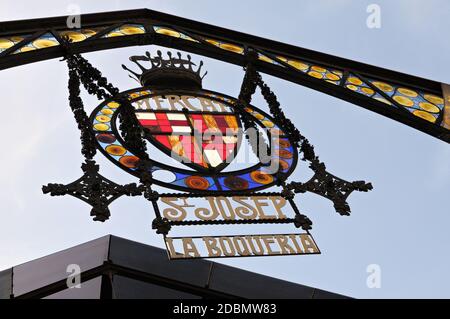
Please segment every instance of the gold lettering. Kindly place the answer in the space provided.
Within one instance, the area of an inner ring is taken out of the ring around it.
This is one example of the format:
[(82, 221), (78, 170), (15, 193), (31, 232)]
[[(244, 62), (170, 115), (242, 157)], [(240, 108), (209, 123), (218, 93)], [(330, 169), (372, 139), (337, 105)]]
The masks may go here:
[[(212, 210), (212, 215), (210, 220), (212, 220), (216, 219), (219, 215), (220, 214), (218, 208), (217, 210), (217, 206), (215, 204), (215, 197), (206, 197), (205, 199), (208, 201), (210, 206)], [(215, 217), (212, 217), (213, 216)]]
[(202, 107), (202, 111), (207, 112), (217, 112), (217, 108), (216, 107), (212, 102), (210, 99), (206, 99), (206, 98), (199, 97), (198, 100), (199, 98)]
[(182, 239), (185, 258), (193, 258), (200, 257), (200, 255), (192, 238), (188, 237)]
[(257, 217), (258, 211), (250, 205), (245, 202), (243, 202), (249, 198), (247, 197), (242, 197), (244, 196), (239, 197), (235, 196), (236, 197), (232, 197), (233, 201), (234, 201), (242, 206), (236, 208), (235, 211), (236, 215), (241, 218), (245, 220), (251, 219), (255, 219)]
[(318, 253), (319, 251), (317, 247), (312, 239), (309, 234), (301, 234), (300, 237), (301, 242), (304, 248), (305, 253)]
[(281, 219), (285, 219), (288, 217), (282, 212), (282, 208), (286, 205), (286, 201), (287, 202), (285, 198), (278, 196), (270, 196), (269, 199), (271, 200), (274, 207), (278, 215), (278, 218)]
[(166, 236), (165, 240), (169, 253), (170, 260), (171, 259), (177, 259), (184, 258), (184, 255), (176, 252), (176, 251), (173, 244), (173, 239), (171, 238), (167, 238)]
[(234, 245), (238, 254), (241, 256), (247, 256), (251, 255), (251, 253), (247, 244), (244, 238), (242, 237), (234, 237), (233, 240)]
[(212, 209), (210, 210), (206, 208), (199, 208), (195, 209), (194, 213), (196, 217), (202, 220), (214, 220), (218, 217), (219, 213), (216, 208), (214, 204), (214, 197), (206, 197), (205, 199), (209, 202), (210, 206)]
[(276, 241), (277, 239), (278, 244), (281, 249), (281, 253), (284, 254), (295, 254), (295, 250), (288, 244), (289, 240), (290, 239), (286, 236), (275, 236)]
[(273, 251), (271, 246), (270, 245), (275, 243), (275, 241), (272, 235), (267, 235), (269, 236), (264, 235), (266, 236), (261, 236), (262, 239), (267, 249), (267, 251), (269, 255), (280, 254), (280, 252), (278, 251)]
[[(220, 247), (221, 245), (223, 255), (228, 256), (226, 257), (231, 257), (236, 255), (236, 251), (232, 242), (230, 238), (228, 237), (220, 237), (219, 239)], [(227, 244), (229, 249), (226, 248), (225, 241)]]
[[(232, 220), (236, 219), (235, 215), (234, 210), (228, 198), (224, 197), (216, 197), (216, 199), (215, 200), (220, 213), (225, 220)], [(222, 204), (222, 202), (225, 202), (226, 204), (227, 209), (229, 213), (229, 215), (228, 216)]]
[(137, 105), (136, 109), (149, 110), (151, 109), (150, 101), (147, 97), (146, 99), (136, 101), (132, 104), (136, 104)]
[(217, 239), (212, 237), (205, 237), (203, 238), (202, 238), (208, 251), (208, 257), (219, 257), (221, 256), (221, 252), (219, 248), (217, 246)]
[(224, 104), (218, 101), (214, 101), (215, 104), (219, 106), (220, 112), (229, 112), (229, 111)]
[(161, 201), (165, 204), (172, 207), (173, 208), (167, 208), (163, 210), (163, 216), (169, 220), (174, 221), (181, 221), (185, 219), (187, 214), (186, 209), (185, 211), (184, 207), (191, 207), (186, 203), (186, 201), (184, 205), (178, 205), (174, 203), (179, 199), (177, 198), (167, 197), (163, 197), (162, 196)]
[[(246, 236), (245, 238), (249, 244), (250, 247), (254, 255), (258, 255), (259, 256), (264, 255), (264, 249), (260, 240), (259, 236)], [(258, 245), (259, 251), (258, 251), (253, 243), (253, 239), (255, 239)]]
[(298, 254), (302, 254), (304, 253), (296, 239), (296, 235), (289, 235), (289, 237), (291, 240), (293, 242)]
[(176, 103), (178, 103), (181, 107), (181, 111), (185, 106), (180, 99), (180, 96), (174, 95), (167, 95), (166, 97), (169, 102), (170, 106), (170, 110), (180, 110), (180, 108), (177, 108)]
[(265, 197), (256, 196), (252, 198), (259, 213), (259, 218), (262, 219), (269, 219), (277, 217), (273, 215), (265, 215), (263, 208), (269, 206), (267, 202), (267, 198)]
[[(173, 238), (164, 237), (168, 253), (170, 259), (188, 259), (205, 257), (209, 258), (230, 257), (262, 256), (289, 255), (319, 254), (320, 251), (309, 233), (301, 234), (288, 234), (284, 235), (280, 234), (262, 235), (234, 236), (216, 236)], [(200, 255), (197, 245), (203, 241), (203, 246), (201, 248), (202, 255)], [(177, 252), (177, 247), (183, 253)]]
[(155, 96), (151, 98), (154, 100), (154, 101), (156, 105), (156, 110), (162, 110), (163, 108), (161, 104), (163, 101), (164, 103), (164, 101), (161, 96)]
[(194, 111), (201, 111), (201, 109), (194, 106), (190, 103), (189, 99), (196, 99), (197, 101), (197, 98), (192, 96), (183, 96), (185, 95), (181, 96), (181, 99), (184, 103), (186, 107), (186, 108), (190, 109)]

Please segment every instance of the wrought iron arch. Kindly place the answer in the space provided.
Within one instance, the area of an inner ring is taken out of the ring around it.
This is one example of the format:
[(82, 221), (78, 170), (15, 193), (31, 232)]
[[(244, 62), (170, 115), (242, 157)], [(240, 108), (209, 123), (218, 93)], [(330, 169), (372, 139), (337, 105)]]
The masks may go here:
[[(365, 64), (294, 46), (202, 23), (147, 9), (134, 10), (81, 15), (81, 29), (67, 29), (67, 17), (60, 17), (4, 22), (0, 23), (0, 70), (63, 56), (68, 53), (80, 53), (124, 47), (153, 44), (186, 51), (242, 66), (248, 63), (248, 51), (256, 52), (258, 58), (254, 63), (256, 70), (334, 96), (402, 123), (449, 143), (450, 139), (450, 86), (437, 82)], [(62, 46), (64, 36), (71, 38), (72, 42), (66, 46)]]

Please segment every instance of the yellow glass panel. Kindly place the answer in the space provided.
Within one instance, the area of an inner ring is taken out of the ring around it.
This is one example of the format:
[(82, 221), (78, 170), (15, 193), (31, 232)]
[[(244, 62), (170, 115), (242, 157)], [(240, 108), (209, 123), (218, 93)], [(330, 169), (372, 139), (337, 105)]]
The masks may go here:
[(178, 32), (170, 29), (164, 28), (157, 28), (159, 29), (155, 30), (156, 33), (168, 36), (179, 38), (181, 37), (181, 34)]
[(108, 154), (115, 156), (120, 156), (124, 155), (127, 151), (126, 150), (123, 146), (117, 145), (110, 145), (105, 148)]
[(109, 130), (109, 126), (105, 124), (102, 124), (98, 123), (100, 124), (96, 124), (94, 125), (94, 129), (95, 129), (99, 131), (105, 131)]
[(111, 121), (111, 118), (105, 115), (100, 115), (96, 117), (96, 120), (103, 123), (106, 123)]
[(109, 37), (113, 37), (122, 36), (125, 35), (120, 32), (111, 32), (106, 36)]
[(57, 41), (48, 39), (38, 39), (34, 41), (33, 42), (33, 46), (39, 49), (44, 48), (60, 45), (59, 44)]
[(270, 128), (274, 127), (275, 126), (274, 123), (268, 120), (263, 121), (261, 122), (265, 127)]
[(244, 52), (244, 48), (240, 46), (228, 43), (223, 43), (219, 41), (211, 39), (203, 39), (207, 42), (224, 50), (225, 50), (236, 53), (241, 54)]
[(413, 113), (414, 115), (419, 117), (432, 123), (434, 123), (436, 122), (436, 118), (434, 116), (427, 112), (419, 110), (415, 110)]
[(292, 60), (287, 63), (295, 68), (303, 71), (308, 69), (309, 66), (307, 64), (297, 61)]
[(14, 36), (9, 39), (16, 43), (20, 42), (21, 41), (25, 39), (22, 37)]
[(408, 107), (412, 107), (414, 104), (414, 102), (410, 99), (406, 97), (397, 95), (393, 97), (394, 100), (401, 105)]
[(105, 109), (101, 110), (101, 113), (107, 115), (112, 115), (114, 112), (112, 110), (108, 109)]
[(375, 99), (386, 104), (391, 105), (393, 104), (388, 100), (382, 97), (375, 97)]
[(259, 120), (263, 120), (265, 117), (265, 116), (259, 113), (253, 113), (254, 117)]
[(32, 47), (31, 47), (26, 46), (21, 48), (20, 47), (19, 52), (26, 52), (36, 50), (36, 48)]
[(363, 92), (369, 95), (371, 95), (375, 93), (375, 91), (370, 88), (365, 87), (361, 89), (362, 91)]
[(336, 81), (340, 80), (340, 77), (338, 75), (331, 73), (327, 73), (326, 76), (329, 80)]
[(317, 66), (313, 66), (310, 68), (314, 71), (321, 73), (323, 73), (327, 71), (325, 68)]
[(307, 72), (309, 73), (307, 74), (311, 76), (318, 79), (322, 79), (323, 77), (324, 76), (320, 73), (315, 71), (314, 71)]
[(259, 60), (269, 63), (273, 63), (274, 61), (266, 56), (262, 55), (261, 54), (258, 58)]
[(216, 46), (219, 46), (220, 44), (221, 43), (215, 40), (209, 39), (205, 39), (205, 41)]
[(381, 82), (375, 81), (377, 82), (372, 82), (372, 84), (381, 90), (385, 92), (391, 92), (393, 91), (393, 87), (387, 83)]
[(83, 30), (82, 29), (82, 33), (86, 35), (88, 37), (90, 37), (96, 34), (97, 32), (98, 31), (87, 29)]
[(347, 83), (348, 82), (354, 85), (361, 85), (364, 83), (358, 78), (354, 77), (350, 77), (347, 79)]
[(443, 98), (439, 97), (435, 95), (427, 94), (425, 94), (424, 97), (427, 100), (432, 103), (437, 104), (444, 104), (444, 102)]
[(420, 102), (419, 105), (422, 109), (428, 112), (435, 113), (439, 113), (440, 111), (440, 109), (436, 106), (433, 104), (425, 102)]
[(0, 49), (7, 49), (11, 47), (15, 44), (14, 42), (8, 39), (3, 38), (1, 39), (0, 40)]
[(141, 34), (145, 33), (145, 31), (141, 28), (134, 26), (129, 26), (125, 25), (127, 26), (122, 26), (120, 29), (121, 32), (126, 35)]
[(302, 71), (306, 71), (309, 67), (310, 66), (306, 64), (299, 61), (294, 60), (290, 60), (285, 57), (281, 56), (277, 56), (277, 58), (295, 68)]
[(79, 42), (84, 40), (88, 37), (86, 35), (80, 32), (74, 31), (64, 31), (60, 33), (61, 37), (67, 37), (73, 42)]
[(220, 47), (225, 50), (241, 54), (245, 51), (244, 50), (242, 47), (236, 45), (230, 44), (223, 43), (225, 44), (221, 44)]
[(398, 91), (399, 92), (404, 95), (411, 97), (417, 97), (418, 95), (418, 93), (410, 89), (403, 88), (399, 88)]
[(115, 109), (119, 107), (120, 105), (119, 103), (115, 102), (111, 102), (107, 104), (108, 107), (112, 109)]
[(358, 89), (358, 87), (354, 85), (349, 84), (351, 85), (346, 85), (347, 88), (353, 91), (357, 91)]

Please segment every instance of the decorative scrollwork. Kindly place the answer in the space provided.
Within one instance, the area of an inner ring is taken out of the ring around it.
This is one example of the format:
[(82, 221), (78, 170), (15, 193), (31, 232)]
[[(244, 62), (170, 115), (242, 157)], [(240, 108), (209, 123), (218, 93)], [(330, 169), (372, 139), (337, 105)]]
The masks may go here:
[(160, 217), (157, 217), (153, 220), (152, 225), (152, 229), (155, 229), (157, 234), (161, 234), (166, 235), (168, 234), (171, 228), (171, 225), (168, 219)]
[(67, 185), (61, 184), (50, 184), (42, 187), (43, 193), (53, 196), (57, 196), (70, 195), (79, 199), (87, 203), (92, 206), (91, 215), (95, 221), (99, 221), (103, 222), (110, 218), (110, 212), (108, 206), (115, 200), (123, 195), (132, 196), (138, 196), (142, 194), (142, 190), (134, 183), (123, 185), (119, 185), (111, 181), (99, 174), (99, 166), (93, 160), (86, 160), (86, 162), (82, 164), (83, 176), (77, 180)]
[[(292, 182), (287, 185), (285, 179), (279, 172), (278, 176), (279, 186), (283, 186), (282, 196), (288, 199), (292, 199), (295, 193), (303, 193), (307, 191), (315, 193), (328, 199), (333, 201), (336, 212), (342, 215), (350, 215), (350, 207), (346, 201), (349, 195), (354, 191), (362, 191), (367, 192), (373, 188), (371, 184), (361, 181), (349, 182), (337, 177), (326, 171), (325, 164), (320, 161), (308, 139), (302, 135), (292, 122), (283, 112), (275, 94), (265, 82), (250, 62), (246, 69), (246, 72), (241, 90), (241, 94), (243, 103), (251, 100), (251, 96), (255, 91), (258, 86), (263, 96), (267, 103), (271, 114), (280, 125), (283, 130), (289, 134), (290, 138), (300, 150), (300, 152), (303, 156), (302, 160), (310, 163), (309, 167), (313, 170), (315, 174), (311, 180), (305, 183)], [(305, 216), (297, 213), (296, 218), (298, 218), (297, 224), (302, 226), (303, 229), (310, 229), (311, 221)], [(250, 51), (248, 55), (249, 61), (255, 61), (255, 53)]]
[(315, 172), (314, 176), (308, 181), (306, 183), (292, 182), (286, 185), (286, 189), (294, 191), (296, 193), (300, 193), (311, 192), (317, 194), (330, 200), (334, 203), (335, 210), (341, 215), (350, 215), (350, 207), (346, 200), (353, 191), (358, 191), (367, 192), (373, 189), (372, 184), (362, 181), (348, 182), (327, 172), (322, 162), (318, 167), (311, 167)]
[(254, 121), (244, 109), (250, 105), (252, 97), (256, 90), (257, 86), (257, 78), (258, 74), (252, 63), (250, 63), (246, 66), (246, 70), (237, 103), (235, 105), (246, 132), (246, 139), (248, 140), (254, 154), (263, 162), (268, 162), (264, 159), (260, 157), (268, 154), (269, 147), (265, 142), (262, 132), (258, 130)]
[[(146, 146), (142, 137), (143, 133), (135, 116), (133, 108), (127, 99), (119, 96), (119, 90), (106, 80), (104, 76), (85, 59), (81, 55), (72, 53), (68, 49), (65, 56), (69, 70), (69, 103), (81, 133), (82, 153), (87, 161), (81, 166), (84, 173), (82, 177), (70, 184), (49, 184), (41, 189), (45, 194), (49, 193), (53, 196), (71, 195), (84, 201), (92, 206), (91, 216), (94, 216), (94, 220), (104, 222), (110, 217), (109, 204), (122, 195), (134, 196), (143, 195), (147, 200), (152, 201), (154, 207), (159, 195), (151, 189), (152, 182), (151, 169), (151, 164), (146, 153)], [(119, 185), (107, 179), (99, 174), (99, 167), (92, 158), (96, 155), (95, 136), (84, 108), (80, 95), (80, 83), (84, 86), (88, 93), (97, 96), (100, 100), (115, 97), (121, 106), (120, 118), (121, 122), (120, 128), (123, 134), (125, 141), (133, 151), (141, 157), (138, 169), (140, 176), (140, 185), (133, 184)], [(65, 40), (62, 48), (69, 48)]]

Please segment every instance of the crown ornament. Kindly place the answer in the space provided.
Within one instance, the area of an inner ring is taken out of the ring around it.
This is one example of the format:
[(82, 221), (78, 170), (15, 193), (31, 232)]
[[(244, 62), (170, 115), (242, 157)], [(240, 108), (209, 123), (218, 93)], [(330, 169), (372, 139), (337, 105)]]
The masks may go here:
[[(161, 51), (157, 50), (157, 55), (152, 57), (148, 51), (143, 56), (132, 56), (128, 59), (135, 63), (139, 68), (141, 73), (136, 72), (123, 65), (122, 66), (123, 69), (131, 73), (129, 76), (137, 81), (143, 86), (150, 86), (160, 88), (172, 88), (195, 89), (202, 89), (202, 79), (206, 76), (207, 72), (200, 76), (203, 65), (203, 61), (200, 61), (199, 66), (195, 71), (196, 64), (191, 60), (191, 56), (188, 54), (186, 59), (182, 58), (181, 52), (177, 52), (176, 57), (169, 51), (167, 53), (168, 59), (164, 59)], [(144, 67), (141, 62), (150, 62), (150, 67), (148, 68)]]

